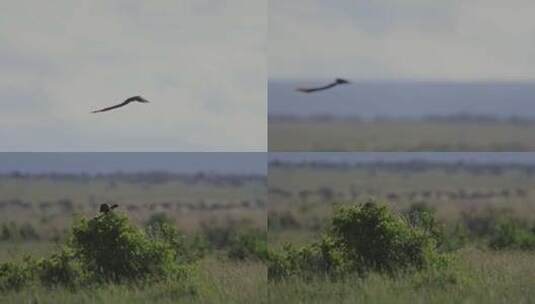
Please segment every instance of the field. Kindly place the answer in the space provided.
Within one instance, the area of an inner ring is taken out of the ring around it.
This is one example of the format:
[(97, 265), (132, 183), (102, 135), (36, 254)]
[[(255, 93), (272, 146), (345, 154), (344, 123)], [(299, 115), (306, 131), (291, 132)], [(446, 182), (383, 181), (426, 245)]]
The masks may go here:
[(203, 175), (179, 176), (162, 173), (148, 173), (136, 175), (112, 175), (96, 176), (72, 175), (18, 176), (16, 174), (0, 176), (0, 223), (13, 222), (18, 225), (28, 224), (38, 225), (41, 232), (48, 235), (57, 234), (70, 225), (70, 221), (78, 215), (93, 216), (97, 214), (99, 205), (105, 202), (113, 202), (135, 222), (142, 225), (152, 214), (165, 213), (173, 220), (179, 229), (187, 231), (194, 231), (204, 223), (225, 225), (234, 221), (248, 221), (254, 226), (260, 228), (265, 226), (265, 216), (266, 194), (264, 177), (252, 176), (217, 176)]
[[(535, 172), (533, 167), (518, 165), (487, 165), (411, 163), (394, 164), (378, 163), (351, 165), (320, 163), (306, 163), (272, 162), (269, 167), (269, 221), (268, 240), (270, 248), (280, 252), (288, 242), (299, 247), (318, 240), (328, 229), (336, 206), (348, 206), (373, 200), (386, 206), (400, 216), (409, 217), (411, 208), (426, 208), (433, 213), (445, 236), (440, 250), (452, 258), (452, 263), (440, 270), (426, 269), (413, 272), (402, 272), (393, 276), (373, 272), (365, 276), (356, 275), (335, 279), (320, 275), (312, 280), (295, 277), (269, 282), (270, 302), (278, 303), (532, 303), (535, 297), (531, 287), (535, 282), (534, 247), (516, 247), (512, 244), (522, 238), (513, 237), (501, 247), (491, 248), (492, 241), (497, 239), (501, 227), (530, 227), (522, 237), (535, 241), (535, 194)], [(500, 223), (514, 223), (510, 226), (500, 226)]]
[(266, 264), (255, 258), (233, 258), (229, 256), (229, 246), (237, 246), (233, 240), (243, 232), (265, 232), (266, 188), (265, 176), (214, 175), (206, 174), (181, 175), (154, 173), (93, 175), (25, 175), (17, 173), (0, 176), (0, 262), (20, 262), (23, 256), (29, 255), (34, 258), (47, 257), (58, 251), (69, 235), (72, 223), (81, 217), (92, 218), (97, 215), (100, 203), (109, 201), (118, 204), (117, 214), (125, 215), (136, 226), (143, 230), (151, 223), (161, 220), (171, 223), (189, 239), (202, 239), (202, 254), (193, 264), (193, 274), (187, 283), (192, 286), (190, 291), (183, 283), (167, 281), (150, 284), (120, 284), (112, 283), (87, 289), (49, 288), (36, 284), (20, 290), (0, 292), (0, 302), (19, 303), (23, 302), (52, 303), (235, 303), (266, 302), (267, 289)]
[[(99, 176), (71, 175), (24, 175), (16, 173), (2, 176), (0, 186), (2, 215), (0, 237), (0, 263), (23, 261), (26, 254), (35, 258), (48, 257), (60, 250), (71, 234), (71, 226), (81, 217), (95, 219), (100, 201), (113, 201), (121, 206), (114, 212), (124, 217), (141, 230), (163, 220), (178, 228), (189, 243), (182, 250), (195, 253), (188, 279), (97, 284), (87, 288), (51, 287), (33, 283), (20, 289), (0, 291), (0, 302), (75, 303), (340, 303), (531, 303), (535, 297), (532, 287), (535, 277), (535, 165), (412, 162), (343, 164), (317, 162), (299, 163), (272, 161), (269, 165), (269, 177), (249, 176), (139, 174), (114, 174)], [(420, 225), (418, 221), (411, 222), (414, 214), (423, 210), (433, 216), (429, 231), (436, 233), (437, 250), (449, 262), (426, 268), (409, 268), (393, 273), (374, 271), (333, 276), (320, 272), (311, 277), (290, 276), (277, 279), (267, 273), (274, 267), (277, 255), (283, 253), (287, 245), (303, 248), (325, 237), (332, 227), (337, 208), (374, 201), (411, 225)], [(266, 213), (268, 233), (265, 241)]]
[(331, 152), (338, 151), (409, 151), (435, 151), (439, 152), (454, 151), (535, 151), (535, 125), (531, 123), (519, 123), (511, 121), (491, 121), (487, 122), (473, 121), (394, 120), (358, 121), (357, 120), (317, 119), (270, 119), (268, 136), (269, 140), (269, 151), (312, 151), (316, 152), (325, 151)]

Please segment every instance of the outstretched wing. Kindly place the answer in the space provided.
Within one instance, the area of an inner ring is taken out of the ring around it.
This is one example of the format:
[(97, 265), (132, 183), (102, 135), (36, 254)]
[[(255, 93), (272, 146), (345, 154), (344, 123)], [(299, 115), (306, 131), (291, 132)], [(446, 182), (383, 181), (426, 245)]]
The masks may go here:
[(337, 85), (338, 84), (337, 82), (333, 82), (333, 83), (320, 87), (310, 88), (300, 88), (296, 89), (297, 91), (305, 93), (311, 93), (313, 92), (325, 90), (333, 87)]
[(96, 113), (103, 112), (111, 110), (122, 107), (131, 102), (127, 98), (127, 100), (119, 104), (105, 108), (98, 110), (90, 112), (92, 113)]
[(126, 98), (126, 102), (130, 102), (135, 101), (144, 103), (148, 103), (149, 101), (140, 96), (134, 96), (132, 97), (131, 97), (127, 99)]

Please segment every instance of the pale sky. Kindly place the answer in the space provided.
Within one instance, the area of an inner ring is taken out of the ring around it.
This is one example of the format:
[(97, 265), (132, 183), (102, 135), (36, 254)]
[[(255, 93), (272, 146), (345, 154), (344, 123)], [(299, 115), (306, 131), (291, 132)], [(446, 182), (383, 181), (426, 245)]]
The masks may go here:
[[(239, 0), (79, 1), (19, 1), (2, 1), (0, 13), (0, 96), (2, 108), (0, 115), (0, 151), (265, 151), (267, 144), (266, 83), (267, 2), (263, 0)], [(132, 95), (143, 95), (151, 104), (132, 104), (119, 110), (100, 114), (89, 114), (93, 110), (115, 104)]]
[(378, 80), (382, 79), (421, 80), (478, 81), (484, 80), (535, 81), (535, 1), (525, 0), (442, 0), (438, 1), (422, 0), (271, 0), (269, 4), (269, 78), (290, 79), (331, 79), (335, 77), (345, 77), (357, 80)]

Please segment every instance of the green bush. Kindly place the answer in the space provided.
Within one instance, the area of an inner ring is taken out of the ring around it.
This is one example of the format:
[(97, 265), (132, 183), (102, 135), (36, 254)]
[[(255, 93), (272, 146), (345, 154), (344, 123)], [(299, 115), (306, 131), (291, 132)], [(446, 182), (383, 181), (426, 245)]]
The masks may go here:
[(208, 249), (208, 244), (201, 236), (197, 235), (193, 237), (188, 237), (178, 231), (172, 226), (164, 221), (147, 226), (146, 230), (147, 234), (151, 239), (163, 241), (171, 245), (171, 246), (175, 252), (176, 259), (178, 263), (191, 263), (196, 261), (205, 256)]
[(430, 234), (418, 227), (413, 227), (401, 217), (395, 215), (383, 206), (379, 206), (374, 203), (338, 208), (331, 221), (330, 228), (320, 241), (297, 249), (290, 246), (285, 247), (282, 253), (271, 253), (269, 259), (269, 268), (268, 273), (271, 279), (278, 279), (285, 276), (296, 275), (308, 276), (312, 274), (325, 274), (337, 276), (352, 273), (364, 274), (370, 271), (382, 272), (391, 274), (408, 269), (420, 269), (444, 262), (443, 258), (437, 252), (435, 239)]
[(73, 288), (110, 282), (120, 283), (127, 282), (145, 283), (168, 279), (181, 281), (189, 276), (191, 267), (187, 264), (194, 259), (189, 256), (190, 252), (186, 250), (179, 234), (173, 227), (166, 224), (160, 225), (158, 234), (148, 235), (130, 224), (126, 216), (111, 212), (94, 218), (88, 219), (83, 218), (74, 225), (69, 241), (62, 247), (60, 252), (36, 261), (28, 258), (19, 263), (6, 263), (0, 264), (0, 290), (17, 290), (33, 283), (39, 283), (44, 286), (50, 287), (58, 285)]
[(33, 226), (34, 225), (32, 225), (28, 223), (24, 223), (19, 229), (19, 234), (22, 240), (39, 240), (40, 238), (39, 234), (37, 232)]
[(417, 202), (419, 203), (414, 203), (403, 213), (411, 226), (416, 227), (420, 229), (434, 238), (437, 244), (437, 247), (442, 248), (446, 246), (446, 238), (445, 231), (443, 225), (439, 224), (435, 217), (435, 209), (431, 208), (425, 203)]
[(34, 268), (34, 263), (29, 257), (25, 257), (24, 261), (20, 263), (9, 262), (0, 264), (0, 291), (16, 290), (20, 290), (31, 282), (34, 277)]
[(40, 236), (37, 232), (33, 225), (29, 223), (25, 223), (18, 227), (16, 223), (12, 222), (8, 223), (3, 223), (1, 227), (0, 240), (6, 241), (11, 240), (39, 240)]
[(64, 285), (71, 288), (75, 288), (85, 281), (86, 274), (84, 274), (82, 267), (69, 250), (65, 248), (59, 253), (55, 254), (45, 259), (40, 259), (37, 263), (37, 275), (41, 283), (46, 286)]
[(343, 248), (348, 253), (351, 260), (356, 262), (355, 267), (382, 271), (393, 272), (401, 268), (410, 267), (420, 268), (426, 265), (429, 259), (435, 255), (436, 241), (422, 230), (409, 225), (401, 218), (393, 214), (384, 206), (378, 206), (372, 202), (363, 205), (339, 208), (333, 218), (332, 223), (331, 234), (337, 244)]
[(497, 226), (496, 231), (490, 239), (489, 242), (489, 247), (496, 250), (506, 249), (529, 250), (535, 250), (535, 232), (526, 223), (516, 220), (509, 219), (511, 220), (501, 222)]
[(75, 257), (79, 259), (87, 272), (92, 275), (94, 280), (119, 282), (126, 281), (164, 278), (179, 272), (176, 262), (177, 254), (174, 246), (164, 239), (152, 239), (128, 222), (128, 217), (112, 212), (88, 220), (84, 218), (74, 226), (69, 245)]
[(266, 260), (268, 255), (267, 250), (267, 239), (265, 231), (255, 230), (248, 230), (250, 231), (241, 232), (237, 233), (232, 239), (230, 243), (230, 247), (227, 254), (230, 259), (237, 260), (255, 259), (260, 260)]
[(346, 251), (341, 248), (337, 247), (336, 243), (331, 238), (324, 236), (319, 242), (313, 243), (308, 246), (297, 248), (289, 244), (285, 245), (282, 252), (276, 252), (270, 251), (268, 258), (268, 278), (271, 280), (278, 280), (282, 278), (293, 276), (298, 276), (307, 279), (320, 275), (328, 275), (332, 277), (338, 277), (352, 272), (352, 264), (348, 256)]

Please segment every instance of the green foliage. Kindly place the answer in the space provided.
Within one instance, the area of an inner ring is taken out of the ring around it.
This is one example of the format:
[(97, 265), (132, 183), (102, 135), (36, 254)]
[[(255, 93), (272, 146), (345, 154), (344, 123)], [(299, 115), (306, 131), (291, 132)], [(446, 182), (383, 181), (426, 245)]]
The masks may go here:
[(401, 268), (410, 267), (422, 268), (428, 263), (428, 259), (434, 257), (436, 244), (433, 238), (423, 231), (412, 227), (391, 212), (384, 206), (378, 206), (373, 203), (368, 203), (361, 206), (345, 207), (338, 209), (333, 219), (331, 233), (337, 244), (344, 248), (352, 260), (358, 263), (355, 267), (382, 271), (393, 272)]
[(294, 214), (288, 211), (279, 212), (271, 211), (268, 216), (268, 230), (270, 231), (279, 230), (298, 229), (302, 228), (301, 225)]
[(0, 235), (0, 240), (6, 241), (11, 240), (39, 240), (40, 236), (32, 224), (28, 223), (25, 223), (18, 227), (13, 221), (9, 223), (3, 223), (0, 230), (1, 230)]
[(191, 263), (196, 261), (205, 256), (208, 249), (208, 245), (202, 236), (197, 235), (193, 237), (188, 237), (182, 233), (175, 229), (175, 227), (165, 222), (157, 222), (146, 227), (146, 233), (151, 239), (160, 240), (170, 244), (175, 252), (175, 257), (178, 263)]
[(60, 252), (35, 261), (28, 258), (20, 263), (8, 263), (0, 264), (0, 290), (17, 290), (33, 282), (40, 282), (41, 285), (49, 287), (59, 285), (74, 288), (84, 285), (91, 285), (112, 282), (116, 283), (131, 282), (142, 283), (160, 281), (168, 279), (179, 282), (188, 277), (191, 271), (188, 265), (194, 259), (186, 249), (182, 238), (174, 228), (166, 224), (160, 225), (158, 234), (148, 235), (130, 224), (126, 216), (111, 212), (94, 218), (88, 219), (83, 218), (73, 225), (72, 234), (67, 244), (61, 248)]
[(444, 236), (442, 239), (440, 249), (444, 251), (452, 251), (460, 249), (466, 246), (470, 240), (470, 236), (468, 231), (466, 227), (462, 223), (458, 223), (454, 225), (447, 227), (443, 230), (444, 232)]
[(136, 280), (155, 279), (167, 277), (177, 271), (175, 260), (177, 256), (175, 248), (164, 239), (150, 239), (140, 230), (130, 224), (126, 216), (111, 212), (88, 220), (84, 218), (74, 226), (70, 244), (74, 254), (81, 262), (84, 268), (93, 276), (94, 280), (113, 281), (118, 282)]
[(443, 247), (447, 241), (444, 229), (442, 225), (438, 223), (434, 215), (435, 214), (435, 210), (424, 203), (418, 202), (420, 203), (414, 203), (406, 210), (405, 215), (408, 221), (411, 226), (416, 227), (420, 229), (435, 239), (436, 243), (439, 248)]
[(0, 291), (15, 290), (19, 290), (29, 284), (32, 280), (34, 276), (35, 263), (28, 257), (25, 257), (21, 263), (8, 262), (6, 263), (0, 264)]
[(496, 231), (489, 241), (489, 247), (496, 250), (505, 249), (531, 250), (535, 250), (535, 232), (533, 228), (531, 228), (525, 223), (513, 220), (508, 220), (498, 224)]
[(267, 249), (267, 236), (265, 231), (255, 230), (251, 230), (247, 231), (238, 233), (232, 238), (230, 246), (228, 250), (228, 258), (235, 260), (239, 260), (254, 259), (263, 260), (267, 259), (268, 254)]
[(419, 228), (410, 225), (400, 217), (395, 215), (383, 206), (379, 206), (374, 203), (338, 208), (333, 216), (330, 228), (320, 241), (297, 249), (291, 246), (286, 246), (282, 253), (272, 253), (269, 258), (270, 263), (268, 272), (271, 279), (278, 279), (282, 277), (293, 275), (309, 276), (311, 274), (325, 274), (337, 276), (352, 273), (364, 274), (373, 271), (393, 274), (406, 269), (420, 269), (442, 263), (442, 256), (437, 253), (436, 242), (431, 234)]
[(346, 251), (339, 247), (330, 237), (324, 236), (320, 241), (309, 245), (298, 248), (289, 244), (284, 247), (282, 252), (270, 252), (269, 257), (268, 278), (271, 280), (278, 280), (285, 277), (298, 276), (306, 279), (310, 279), (320, 274), (327, 274), (334, 278), (351, 272), (353, 264)]
[(45, 259), (40, 259), (37, 263), (37, 275), (40, 281), (43, 285), (48, 286), (63, 285), (72, 288), (79, 286), (85, 279), (86, 274), (83, 272), (81, 263), (75, 259), (71, 251), (67, 248), (63, 248), (61, 252), (53, 255)]

